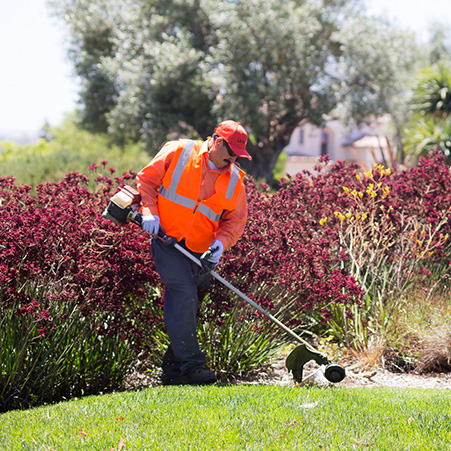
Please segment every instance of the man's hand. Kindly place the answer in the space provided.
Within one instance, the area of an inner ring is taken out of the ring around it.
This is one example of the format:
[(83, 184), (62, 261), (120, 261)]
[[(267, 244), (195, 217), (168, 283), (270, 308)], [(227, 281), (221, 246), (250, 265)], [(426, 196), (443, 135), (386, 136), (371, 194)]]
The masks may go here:
[(216, 239), (206, 252), (201, 256), (200, 260), (204, 269), (211, 271), (218, 264), (221, 257), (223, 253), (224, 248), (222, 242)]
[(150, 214), (142, 217), (142, 229), (152, 235), (158, 235), (158, 234), (160, 223), (159, 217), (155, 215)]

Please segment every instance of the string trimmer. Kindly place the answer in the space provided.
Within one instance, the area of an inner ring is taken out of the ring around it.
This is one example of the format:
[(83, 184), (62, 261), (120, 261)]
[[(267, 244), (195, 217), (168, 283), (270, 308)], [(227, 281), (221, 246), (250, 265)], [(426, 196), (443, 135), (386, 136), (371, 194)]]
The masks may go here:
[[(324, 374), (327, 380), (334, 383), (342, 381), (345, 376), (345, 369), (337, 363), (331, 363), (327, 356), (315, 349), (306, 341), (300, 337), (285, 325), (239, 290), (224, 279), (214, 271), (210, 270), (211, 275), (245, 301), (268, 318), (272, 322), (282, 329), (300, 344), (290, 353), (286, 359), (286, 366), (288, 370), (292, 372), (294, 380), (299, 383), (302, 383), (304, 365), (313, 359), (318, 365), (325, 366), (324, 370)], [(139, 210), (141, 197), (138, 191), (127, 185), (112, 197), (107, 207), (103, 213), (103, 217), (110, 220), (117, 225), (123, 225), (129, 222), (133, 222), (141, 226), (142, 224), (142, 216)], [(164, 240), (166, 245), (173, 247), (179, 251), (199, 266), (203, 267), (202, 262), (192, 254), (180, 245), (171, 237), (167, 236), (160, 229), (160, 237)]]

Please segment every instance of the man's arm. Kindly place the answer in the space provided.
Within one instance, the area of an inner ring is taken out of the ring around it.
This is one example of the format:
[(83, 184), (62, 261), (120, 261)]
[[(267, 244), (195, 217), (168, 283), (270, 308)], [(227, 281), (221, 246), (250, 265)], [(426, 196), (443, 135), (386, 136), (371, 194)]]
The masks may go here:
[(142, 206), (143, 204), (142, 213), (145, 216), (150, 214), (159, 216), (157, 204), (157, 198), (158, 190), (173, 158), (177, 147), (177, 141), (172, 141), (165, 144), (163, 147), (147, 166), (142, 169), (137, 175), (137, 186), (141, 196)]
[(238, 241), (244, 230), (246, 224), (248, 212), (246, 196), (245, 190), (243, 185), (239, 195), (236, 208), (231, 211), (225, 211), (222, 216), (219, 222), (219, 227), (215, 238), (218, 239), (224, 244), (224, 250), (231, 248)]

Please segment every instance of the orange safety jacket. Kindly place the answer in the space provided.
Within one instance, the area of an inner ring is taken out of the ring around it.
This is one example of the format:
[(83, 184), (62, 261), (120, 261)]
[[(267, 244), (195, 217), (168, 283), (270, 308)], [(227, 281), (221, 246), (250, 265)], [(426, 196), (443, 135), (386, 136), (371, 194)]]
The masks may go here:
[(181, 140), (173, 159), (162, 181), (157, 198), (161, 226), (167, 235), (174, 237), (179, 241), (184, 239), (188, 248), (195, 252), (204, 253), (215, 239), (221, 216), (224, 210), (232, 210), (236, 207), (239, 194), (241, 190), (245, 173), (233, 163), (231, 171), (221, 174), (215, 182), (215, 193), (209, 198), (203, 201), (198, 201), (202, 178), (202, 156), (198, 154), (202, 145), (202, 141)]

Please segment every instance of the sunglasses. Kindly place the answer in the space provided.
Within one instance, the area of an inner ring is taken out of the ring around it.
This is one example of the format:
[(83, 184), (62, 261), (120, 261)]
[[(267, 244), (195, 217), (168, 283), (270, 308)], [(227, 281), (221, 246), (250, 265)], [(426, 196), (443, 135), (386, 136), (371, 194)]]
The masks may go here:
[(237, 156), (233, 151), (229, 145), (224, 139), (223, 141), (224, 145), (230, 157), (237, 157)]

